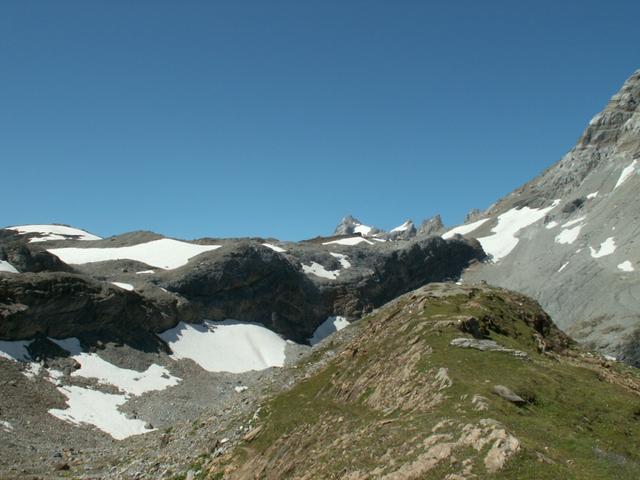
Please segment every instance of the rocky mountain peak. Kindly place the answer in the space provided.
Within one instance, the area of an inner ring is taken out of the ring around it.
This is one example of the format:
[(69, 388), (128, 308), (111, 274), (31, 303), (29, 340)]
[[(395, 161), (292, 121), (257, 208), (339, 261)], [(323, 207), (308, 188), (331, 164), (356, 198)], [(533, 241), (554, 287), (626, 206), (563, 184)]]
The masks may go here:
[(416, 233), (421, 236), (426, 236), (437, 235), (443, 232), (445, 228), (440, 215), (436, 214), (435, 216), (425, 219)]

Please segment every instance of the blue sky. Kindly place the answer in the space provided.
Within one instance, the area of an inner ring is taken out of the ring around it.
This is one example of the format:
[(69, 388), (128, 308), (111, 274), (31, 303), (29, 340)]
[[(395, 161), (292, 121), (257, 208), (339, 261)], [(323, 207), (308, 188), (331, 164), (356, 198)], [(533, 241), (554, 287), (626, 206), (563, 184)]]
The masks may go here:
[(300, 239), (331, 232), (342, 216), (350, 213), (367, 223), (388, 229), (411, 217), (417, 222), (438, 212), (449, 226), (461, 222), (469, 208), (484, 208), (554, 163), (572, 146), (589, 120), (640, 64), (637, 31), (640, 3), (636, 1), (440, 1), (155, 1), (14, 1), (0, 4), (0, 153), (4, 202), (0, 217), (0, 225), (59, 222), (75, 225), (105, 236), (143, 228), (182, 238), (210, 236), (272, 236), (285, 239)]

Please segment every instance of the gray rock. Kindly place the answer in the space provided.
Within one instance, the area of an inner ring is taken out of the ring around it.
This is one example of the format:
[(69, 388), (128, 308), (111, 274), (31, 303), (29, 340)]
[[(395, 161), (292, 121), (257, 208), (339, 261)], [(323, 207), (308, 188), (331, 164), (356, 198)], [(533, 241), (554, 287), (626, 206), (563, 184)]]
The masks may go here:
[(524, 405), (527, 403), (524, 399), (516, 394), (508, 388), (502, 385), (495, 385), (493, 388), (493, 392), (497, 395), (506, 400), (519, 406)]
[(444, 232), (445, 228), (439, 213), (433, 217), (424, 220), (418, 230), (416, 235), (423, 236), (427, 236), (438, 235)]

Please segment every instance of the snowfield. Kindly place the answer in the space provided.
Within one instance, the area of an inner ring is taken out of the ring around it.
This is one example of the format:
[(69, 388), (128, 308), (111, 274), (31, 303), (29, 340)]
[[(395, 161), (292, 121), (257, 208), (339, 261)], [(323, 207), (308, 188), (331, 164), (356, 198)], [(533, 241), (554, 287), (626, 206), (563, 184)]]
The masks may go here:
[(615, 241), (614, 237), (609, 237), (603, 242), (601, 244), (598, 250), (596, 250), (590, 246), (590, 250), (592, 258), (600, 258), (611, 254), (615, 252), (616, 248)]
[(555, 237), (555, 242), (561, 244), (572, 244), (578, 237), (583, 226), (584, 225), (579, 225), (573, 228), (562, 230), (560, 234)]
[(4, 358), (10, 360), (23, 362), (32, 360), (27, 350), (27, 348), (34, 340), (24, 341), (4, 341), (0, 340), (0, 358)]
[(341, 266), (345, 269), (351, 268), (351, 264), (348, 260), (348, 256), (343, 254), (336, 253), (330, 252), (330, 254), (340, 262)]
[(617, 268), (623, 271), (628, 272), (632, 272), (635, 270), (631, 261), (627, 260), (617, 265)]
[(85, 423), (96, 427), (118, 440), (124, 439), (130, 436), (147, 433), (153, 430), (145, 428), (146, 422), (142, 420), (128, 418), (117, 408), (127, 402), (127, 396), (121, 395), (104, 393), (96, 390), (74, 386), (64, 386), (57, 389), (67, 398), (68, 409), (50, 409), (49, 413), (55, 417), (67, 422), (77, 425)]
[(357, 237), (353, 237), (335, 240), (334, 241), (324, 242), (323, 245), (332, 245), (336, 244), (341, 245), (353, 246), (364, 242), (372, 246), (374, 243), (362, 237)]
[(64, 240), (73, 239), (86, 241), (93, 240), (99, 240), (102, 238), (83, 230), (60, 225), (52, 225), (42, 224), (40, 225), (27, 225), (8, 227), (6, 228), (16, 231), (21, 234), (32, 233), (40, 234), (42, 236), (30, 238), (30, 243), (52, 240)]
[(164, 238), (136, 245), (124, 247), (88, 248), (57, 248), (47, 250), (57, 256), (65, 263), (77, 265), (105, 261), (125, 259), (138, 261), (153, 267), (169, 270), (180, 267), (188, 263), (189, 259), (202, 253), (218, 249), (221, 245), (198, 245), (171, 239)]
[(464, 235), (471, 232), (475, 230), (488, 221), (491, 218), (485, 218), (469, 224), (459, 226), (452, 229), (443, 234), (441, 238), (445, 239), (453, 238), (452, 237), (457, 234)]
[(157, 335), (171, 347), (174, 359), (191, 359), (207, 371), (216, 372), (242, 373), (254, 370), (262, 370), (272, 367), (283, 367), (285, 359), (285, 349), (286, 341), (274, 332), (259, 324), (229, 320), (220, 322), (206, 321), (201, 324), (189, 324), (181, 322), (175, 327)]
[(633, 160), (633, 162), (622, 170), (621, 174), (613, 190), (615, 190), (621, 185), (635, 173), (635, 169), (638, 162), (637, 160)]
[(338, 316), (331, 316), (326, 319), (322, 324), (318, 326), (311, 338), (309, 338), (309, 342), (312, 346), (317, 344), (325, 338), (333, 333), (343, 329), (350, 324), (344, 317)]
[(0, 272), (17, 273), (19, 273), (17, 269), (7, 261), (1, 260), (0, 261)]
[(405, 231), (409, 229), (411, 225), (411, 221), (409, 220), (408, 220), (401, 225), (392, 229), (390, 232), (400, 232)]
[(274, 251), (279, 253), (283, 253), (286, 252), (286, 249), (284, 249), (278, 246), (268, 243), (263, 243), (262, 245)]
[(555, 200), (551, 206), (540, 209), (533, 209), (528, 207), (514, 208), (502, 214), (498, 218), (498, 224), (490, 230), (495, 234), (486, 237), (478, 238), (485, 252), (493, 257), (493, 261), (496, 262), (508, 255), (518, 244), (519, 240), (516, 236), (520, 230), (531, 225), (545, 217), (545, 215), (560, 204), (560, 200)]
[(323, 278), (334, 280), (336, 279), (340, 272), (339, 270), (332, 271), (326, 270), (324, 266), (313, 261), (309, 266), (301, 262), (302, 269), (304, 273), (314, 275)]

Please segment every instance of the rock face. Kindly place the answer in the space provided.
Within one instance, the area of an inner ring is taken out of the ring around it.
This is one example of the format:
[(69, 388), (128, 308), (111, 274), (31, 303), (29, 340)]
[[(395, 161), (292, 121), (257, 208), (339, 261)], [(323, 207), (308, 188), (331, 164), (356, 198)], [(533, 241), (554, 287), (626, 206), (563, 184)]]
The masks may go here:
[(438, 235), (444, 232), (445, 228), (441, 218), (439, 214), (432, 217), (424, 220), (417, 232), (418, 235), (423, 236), (427, 236)]
[[(444, 240), (438, 237), (425, 238), (404, 242), (365, 242), (355, 245), (336, 243), (324, 239), (278, 246), (260, 239), (212, 240), (218, 248), (196, 256), (179, 268), (167, 269), (154, 268), (133, 257), (68, 265), (47, 251), (47, 247), (64, 245), (96, 251), (138, 248), (163, 238), (147, 232), (138, 232), (91, 242), (70, 240), (37, 243), (36, 247), (7, 233), (0, 245), (5, 257), (22, 273), (0, 273), (0, 339), (9, 340), (27, 339), (37, 335), (48, 335), (56, 338), (83, 335), (93, 331), (129, 342), (140, 342), (142, 337), (171, 327), (180, 321), (193, 322), (230, 319), (260, 323), (294, 341), (305, 342), (326, 318), (336, 315), (355, 319), (397, 296), (428, 282), (457, 278), (470, 263), (485, 258), (478, 241), (459, 238)], [(209, 240), (200, 240), (197, 245), (184, 243), (179, 247), (208, 245)]]
[(559, 326), (579, 341), (631, 363), (640, 364), (640, 300), (637, 294), (640, 289), (640, 244), (637, 240), (640, 229), (640, 96), (640, 70), (631, 76), (602, 112), (593, 118), (573, 149), (558, 162), (540, 175), (499, 201), (479, 218), (474, 216), (466, 235), (479, 239), (487, 253), (495, 257), (492, 263), (477, 265), (464, 274), (464, 279), (472, 282), (481, 280), (519, 290), (535, 297), (552, 316)]

